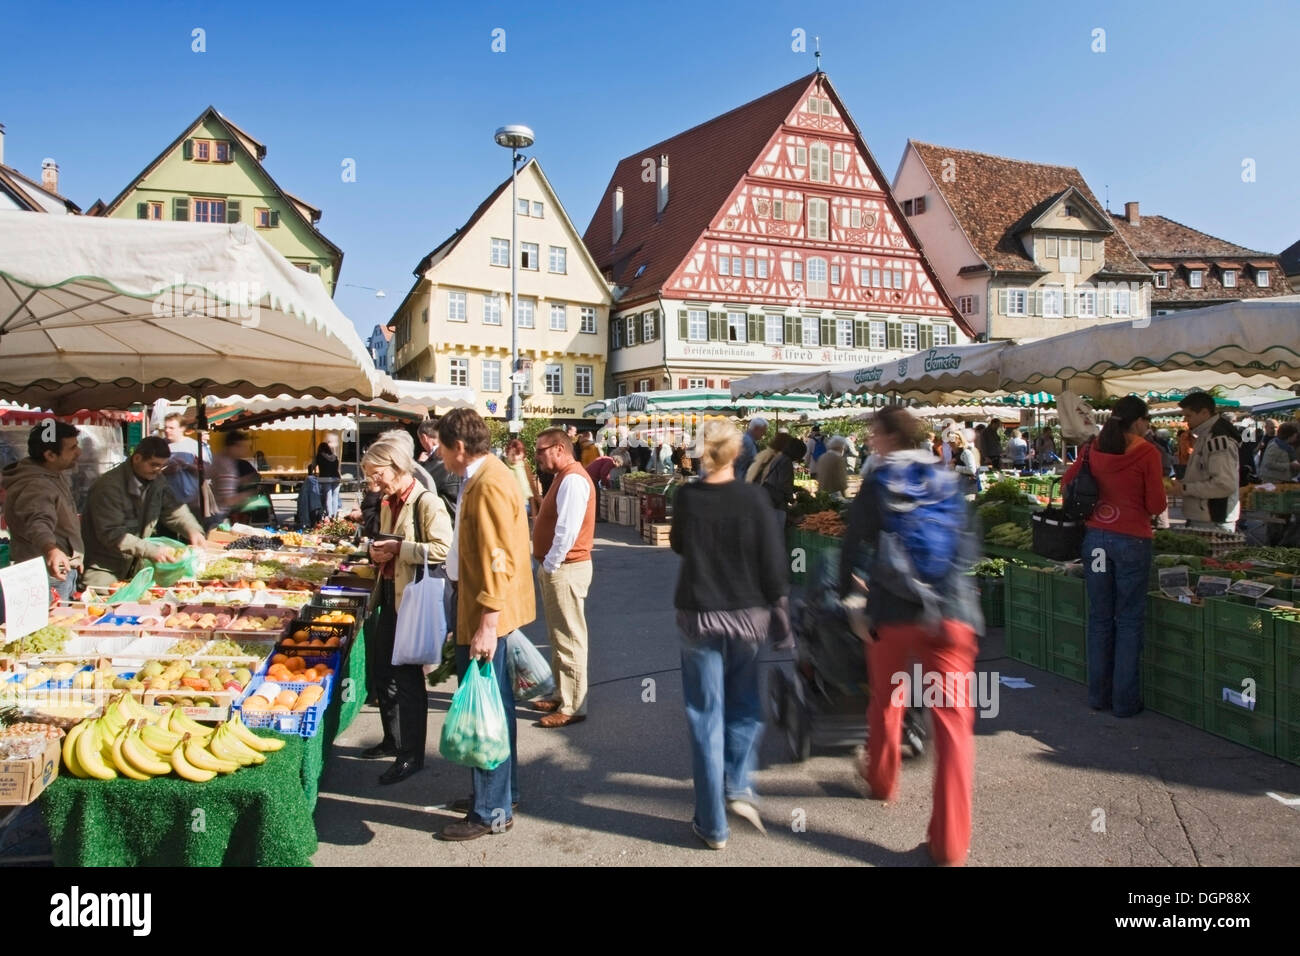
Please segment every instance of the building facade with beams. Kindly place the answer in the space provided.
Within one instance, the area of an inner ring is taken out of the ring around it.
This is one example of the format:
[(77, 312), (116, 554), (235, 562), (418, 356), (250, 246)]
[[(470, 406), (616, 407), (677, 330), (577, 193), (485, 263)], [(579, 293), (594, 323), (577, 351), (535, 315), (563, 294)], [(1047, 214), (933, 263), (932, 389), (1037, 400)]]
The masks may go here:
[(97, 201), (86, 214), (117, 218), (204, 223), (246, 223), (297, 268), (318, 276), (332, 296), (336, 289), (344, 253), (318, 230), (322, 211), (282, 189), (262, 164), (268, 148), (211, 107), (207, 108), (110, 202)]
[(478, 394), (478, 411), (485, 417), (505, 418), (510, 394), (511, 314), (511, 255), (518, 256), (518, 289), (519, 349), (524, 379), (521, 388), (523, 418), (581, 418), (584, 406), (603, 395), (610, 291), (537, 161), (532, 158), (519, 168), (517, 189), (519, 249), (511, 250), (511, 184), (508, 178), (489, 195), (460, 229), (420, 261), (414, 271), (416, 280), (388, 324), (393, 333), (393, 364), (398, 378), (468, 386)]
[(604, 276), (615, 290), (608, 335), (610, 395), (678, 388), (725, 388), (732, 379), (771, 369), (878, 362), (922, 349), (967, 341), (972, 333), (944, 292), (869, 149), (826, 74), (818, 72), (621, 160), (583, 237)]
[(1142, 321), (1149, 317), (1154, 276), (1125, 241), (1076, 168), (1022, 161), (908, 140), (895, 178), (893, 190), (949, 295), (980, 339), (1038, 339), (1110, 321)]

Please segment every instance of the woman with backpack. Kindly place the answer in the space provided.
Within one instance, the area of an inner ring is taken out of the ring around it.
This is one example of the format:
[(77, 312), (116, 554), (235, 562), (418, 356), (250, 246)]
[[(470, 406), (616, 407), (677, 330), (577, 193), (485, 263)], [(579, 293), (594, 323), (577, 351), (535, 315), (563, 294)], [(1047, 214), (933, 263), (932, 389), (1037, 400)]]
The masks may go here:
[(1082, 553), (1088, 601), (1087, 648), (1089, 706), (1095, 710), (1112, 710), (1116, 717), (1130, 717), (1142, 711), (1141, 668), (1146, 600), (1153, 548), (1152, 519), (1167, 510), (1160, 450), (1144, 438), (1149, 428), (1149, 413), (1146, 403), (1132, 395), (1119, 399), (1097, 438), (1085, 445), (1061, 481), (1069, 496), (1072, 484), (1086, 466), (1096, 482), (1096, 502), (1087, 521)]
[(974, 748), (974, 702), (967, 690), (975, 685), (976, 632), (984, 627), (971, 577), (966, 574), (976, 557), (976, 544), (957, 476), (926, 450), (915, 449), (920, 425), (904, 407), (893, 406), (876, 413), (871, 432), (872, 465), (849, 512), (843, 544), (839, 589), (842, 598), (852, 590), (855, 567), (865, 568), (869, 582), (866, 615), (872, 624), (866, 651), (870, 688), (866, 766), (857, 768), (875, 800), (893, 800), (898, 792), (902, 722), (908, 700), (900, 699), (897, 675), (907, 673), (910, 660), (919, 658), (925, 674), (938, 676), (946, 693), (943, 705), (932, 709), (937, 767), (928, 836), (928, 851), (939, 864), (961, 864), (965, 859), (970, 843)]
[(793, 502), (795, 491), (794, 477), (796, 463), (803, 461), (808, 449), (804, 442), (790, 435), (780, 447), (762, 481), (762, 486), (776, 509), (787, 512)]

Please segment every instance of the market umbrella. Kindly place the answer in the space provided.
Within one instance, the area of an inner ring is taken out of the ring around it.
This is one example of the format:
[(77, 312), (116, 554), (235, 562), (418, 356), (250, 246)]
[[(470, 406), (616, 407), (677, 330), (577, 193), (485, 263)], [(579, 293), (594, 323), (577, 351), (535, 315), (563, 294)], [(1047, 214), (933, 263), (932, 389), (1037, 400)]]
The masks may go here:
[(429, 409), (475, 408), (476, 396), (473, 390), (467, 387), (396, 379), (381, 371), (377, 377), (375, 397), (397, 404), (409, 406), (419, 406)]
[(337, 307), (318, 278), (297, 269), (246, 225), (158, 222), (0, 212), (0, 394), (23, 397), (59, 412), (118, 407), (159, 398), (177, 399), (200, 392), (283, 393), (369, 399), (377, 395), (377, 372), (351, 321)]
[(1007, 391), (1045, 390), (1057, 394), (1066, 390), (1096, 398), (1159, 390), (1208, 388), (1216, 384), (1248, 385), (1259, 388), (1300, 378), (1300, 296), (1245, 301), (1155, 317), (1141, 322), (1109, 323), (1008, 348), (1002, 355), (1000, 387)]
[(253, 398), (231, 397), (219, 399), (208, 408), (208, 421), (213, 428), (252, 427), (285, 418), (353, 414), (404, 422), (417, 423), (427, 417), (427, 407), (422, 405), (409, 405), (372, 399), (347, 401), (336, 398), (301, 398), (285, 395), (274, 398), (260, 396)]
[(730, 383), (730, 395), (737, 399), (766, 394), (807, 394), (820, 396), (837, 391), (832, 387), (830, 374), (833, 369), (826, 367), (811, 369), (777, 370), (755, 374), (742, 379), (734, 380)]
[(997, 342), (929, 348), (898, 359), (867, 366), (841, 367), (830, 370), (831, 391), (849, 393), (871, 392), (895, 393), (903, 397), (943, 403), (962, 395), (997, 392), (1000, 375), (1000, 356), (1014, 344), (1006, 340)]

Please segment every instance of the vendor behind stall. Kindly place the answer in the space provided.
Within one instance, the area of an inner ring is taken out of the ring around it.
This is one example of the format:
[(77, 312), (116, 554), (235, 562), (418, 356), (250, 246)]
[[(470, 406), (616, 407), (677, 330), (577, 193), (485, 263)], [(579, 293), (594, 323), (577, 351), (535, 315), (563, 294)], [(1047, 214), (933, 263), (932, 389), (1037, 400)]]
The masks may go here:
[(28, 438), (29, 457), (4, 468), (5, 516), (10, 533), (10, 556), (14, 563), (40, 557), (46, 564), (50, 585), (65, 600), (69, 600), (75, 588), (78, 568), (82, 562), (81, 530), (66, 473), (75, 467), (80, 454), (77, 429), (71, 424), (51, 421), (33, 426)]
[(193, 545), (201, 545), (204, 539), (203, 531), (193, 512), (177, 499), (166, 480), (160, 477), (172, 456), (167, 442), (156, 435), (141, 440), (129, 459), (101, 476), (92, 487), (82, 519), (82, 535), (85, 547), (85, 585), (93, 587), (111, 587), (115, 582), (128, 579), (147, 561), (168, 561), (177, 558), (172, 549), (148, 542), (162, 521), (174, 528)]

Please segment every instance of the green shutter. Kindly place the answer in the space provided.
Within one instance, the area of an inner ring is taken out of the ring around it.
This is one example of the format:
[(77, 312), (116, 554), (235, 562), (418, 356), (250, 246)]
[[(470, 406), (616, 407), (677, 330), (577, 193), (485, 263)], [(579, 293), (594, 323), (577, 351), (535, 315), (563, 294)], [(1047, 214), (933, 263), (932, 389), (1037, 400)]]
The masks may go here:
[(748, 331), (748, 341), (751, 343), (763, 343), (765, 340), (765, 327), (764, 329), (765, 318), (763, 314), (754, 314), (750, 313), (748, 317), (747, 327)]
[(933, 347), (933, 331), (931, 326), (927, 324), (923, 324), (919, 326), (918, 338), (919, 350), (926, 350)]
[(146, 219), (148, 216), (148, 204), (144, 202), (137, 202), (137, 219)]
[(998, 314), (1003, 315), (1008, 315), (1008, 291), (1005, 289), (998, 289)]
[(684, 342), (688, 340), (689, 336), (688, 325), (688, 313), (686, 309), (681, 309), (678, 314), (679, 322), (679, 340)]
[(278, 227), (280, 222), (280, 215), (278, 210), (271, 210), (269, 213), (269, 227)]
[(188, 160), (193, 159), (193, 139), (186, 139), (183, 143), (183, 159)]
[(176, 221), (189, 221), (189, 202), (188, 198), (175, 197), (173, 201), (173, 219)]
[(801, 326), (801, 320), (799, 316), (786, 315), (784, 318), (784, 344), (789, 346), (798, 345), (802, 343)]
[(611, 351), (621, 348), (621, 344), (619, 340), (615, 335), (615, 330), (619, 328), (619, 318), (611, 317), (608, 324), (609, 347)]
[(865, 320), (854, 320), (854, 347), (858, 349), (864, 349), (869, 347), (869, 321)]
[(708, 341), (725, 341), (726, 338), (724, 325), (725, 323), (725, 313), (710, 312), (708, 315)]
[(663, 337), (663, 313), (659, 310), (655, 310), (654, 327), (654, 332), (656, 341)]
[(820, 345), (825, 348), (836, 347), (838, 343), (836, 318), (830, 318), (822, 317), (820, 324)]
[(241, 220), (241, 202), (238, 200), (227, 200), (226, 206), (227, 214), (227, 223), (239, 223)]
[(308, 267), (308, 273), (313, 274), (319, 275), (321, 272), (321, 268), (319, 264), (310, 264)]
[(901, 327), (899, 322), (887, 322), (887, 348), (893, 350), (901, 349)]

